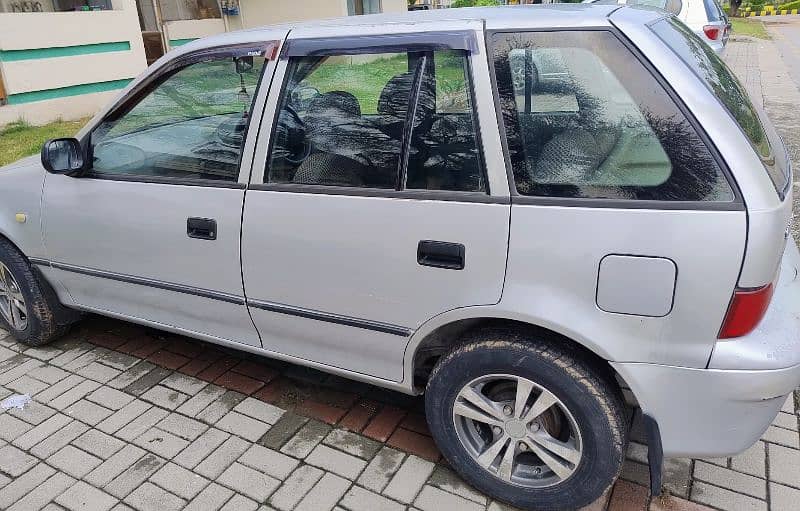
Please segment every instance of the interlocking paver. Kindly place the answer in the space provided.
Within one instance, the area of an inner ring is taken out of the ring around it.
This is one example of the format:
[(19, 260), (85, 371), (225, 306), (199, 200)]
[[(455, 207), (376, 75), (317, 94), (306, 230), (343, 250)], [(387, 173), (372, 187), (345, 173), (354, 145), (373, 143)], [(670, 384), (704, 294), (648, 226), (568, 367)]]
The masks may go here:
[(26, 422), (19, 419), (9, 414), (0, 414), (0, 439), (11, 442), (34, 427)]
[(79, 448), (104, 460), (106, 460), (125, 446), (126, 444), (122, 441), (107, 434), (95, 429), (91, 429), (83, 434), (71, 443)]
[(762, 439), (769, 443), (778, 444), (789, 447), (793, 449), (800, 449), (800, 437), (797, 432), (770, 425), (762, 437)]
[[(129, 442), (134, 440), (167, 416), (169, 412), (160, 408), (152, 407), (118, 430), (114, 435)], [(103, 423), (98, 425), (98, 429), (103, 429)]]
[(187, 500), (193, 499), (210, 481), (200, 476), (173, 463), (167, 463), (150, 478), (150, 481), (164, 489)]
[(746, 495), (722, 488), (698, 481), (692, 485), (691, 500), (704, 504), (710, 505), (726, 511), (767, 511), (767, 506), (766, 502)]
[(114, 412), (98, 404), (92, 402), (85, 399), (81, 399), (64, 410), (65, 414), (89, 425), (94, 426), (112, 414)]
[(209, 385), (197, 393), (175, 410), (182, 414), (193, 417), (197, 415), (226, 392), (225, 389), (214, 385)]
[[(35, 466), (23, 474), (11, 475), (15, 478), (0, 490), (0, 509), (6, 509), (23, 497), (26, 494), (51, 477), (57, 471), (43, 463), (40, 463)], [(2, 452), (0, 449), (0, 470), (6, 471), (2, 469)]]
[(56, 409), (60, 410), (64, 409), (98, 388), (101, 384), (91, 380), (85, 380), (54, 399), (47, 404)]
[(48, 457), (77, 438), (90, 428), (86, 425), (77, 421), (73, 421), (52, 434), (30, 449), (31, 454), (43, 459)]
[(46, 420), (31, 430), (16, 439), (13, 444), (25, 450), (29, 449), (40, 442), (46, 439), (51, 435), (58, 431), (73, 420), (67, 416), (62, 414), (57, 414)]
[[(352, 486), (342, 499), (341, 504), (348, 509), (352, 511), (403, 511), (406, 507), (399, 503), (360, 487), (356, 486)], [(435, 511), (441, 511), (449, 508), (440, 508)]]
[(270, 424), (257, 420), (234, 411), (231, 411), (222, 418), (216, 423), (216, 427), (228, 432), (242, 437), (252, 442), (259, 440), (270, 428)]
[(78, 481), (63, 493), (56, 497), (55, 501), (63, 507), (72, 511), (108, 511), (118, 502), (117, 499), (98, 489), (82, 481)]
[(157, 424), (158, 428), (171, 433), (183, 439), (191, 441), (195, 440), (207, 430), (208, 426), (200, 422), (176, 413), (171, 413)]
[(8, 508), (8, 511), (28, 511), (41, 509), (48, 503), (76, 482), (72, 477), (62, 473), (56, 473), (44, 482), (31, 491), (21, 499), (15, 502), (12, 506)]
[(267, 474), (278, 479), (283, 480), (297, 467), (299, 461), (281, 453), (264, 447), (255, 443), (240, 458), (238, 461), (243, 464)]
[(36, 368), (29, 372), (30, 376), (49, 385), (53, 385), (62, 380), (70, 375), (70, 373), (52, 365), (47, 365)]
[(135, 399), (135, 398), (125, 393), (108, 386), (103, 386), (88, 395), (86, 399), (91, 401), (111, 410), (117, 411), (125, 406)]
[(793, 488), (775, 483), (770, 483), (769, 489), (770, 493), (770, 511), (796, 511), (800, 506), (800, 489)]
[(238, 463), (234, 463), (227, 468), (217, 480), (217, 482), (223, 485), (247, 496), (259, 502), (265, 501), (274, 490), (280, 485), (280, 481), (265, 474)]
[(86, 477), (86, 481), (96, 486), (103, 487), (121, 474), (144, 456), (146, 452), (142, 449), (130, 444), (126, 444), (123, 448), (114, 454), (94, 470)]
[(188, 395), (160, 385), (157, 385), (147, 391), (141, 395), (141, 399), (148, 401), (158, 406), (172, 410), (178, 407), (186, 401), (189, 397)]
[(483, 506), (465, 498), (455, 495), (432, 486), (426, 485), (415, 500), (414, 505), (422, 511), (440, 511), (444, 509), (456, 509), (460, 511), (481, 511), (485, 508)]
[(102, 460), (71, 445), (67, 445), (51, 456), (46, 460), (48, 464), (69, 475), (78, 479), (82, 478), (103, 462)]
[(276, 492), (271, 497), (269, 501), (271, 505), (283, 511), (289, 511), (305, 496), (324, 475), (323, 471), (315, 467), (308, 465), (303, 465), (295, 470), (284, 482)]
[(231, 436), (227, 433), (223, 432), (212, 427), (206, 431), (179, 454), (172, 460), (185, 468), (192, 469)]
[(21, 394), (34, 395), (47, 388), (48, 388), (48, 384), (42, 382), (27, 375), (24, 375), (19, 378), (5, 385), (7, 388), (17, 393)]
[(215, 479), (227, 468), (246, 451), (250, 444), (238, 437), (231, 437), (224, 442), (216, 449), (208, 457), (195, 467), (195, 471), (208, 478)]
[(97, 428), (105, 433), (112, 434), (127, 425), (142, 414), (152, 407), (150, 404), (143, 401), (135, 400), (125, 406), (97, 425)]
[(800, 451), (777, 445), (768, 445), (769, 467), (769, 476), (770, 480), (800, 489)]
[(178, 437), (177, 436), (157, 428), (151, 428), (135, 439), (133, 443), (166, 459), (170, 459), (176, 455), (187, 446), (189, 442)]
[(250, 417), (269, 424), (274, 424), (280, 419), (284, 412), (282, 409), (264, 402), (248, 397), (234, 407), (233, 411), (246, 415)]
[(765, 480), (707, 463), (700, 461), (695, 463), (694, 476), (695, 478), (721, 487), (753, 496), (762, 499), (766, 499), (766, 484)]
[(4, 472), (12, 477), (17, 477), (38, 463), (36, 458), (11, 445), (6, 445), (0, 449), (0, 472)]
[(333, 429), (326, 437), (322, 443), (335, 447), (352, 455), (366, 459), (371, 459), (383, 445), (378, 442), (348, 431), (343, 429)]
[(219, 509), (234, 495), (233, 491), (213, 482), (205, 488), (185, 507), (184, 511), (215, 511)]
[(411, 503), (423, 486), (434, 469), (435, 464), (412, 455), (407, 457), (400, 468), (383, 491), (383, 494), (388, 496), (396, 500), (406, 503)]
[(31, 401), (22, 409), (15, 408), (8, 410), (8, 414), (14, 417), (36, 426), (53, 416), (57, 412), (51, 408), (36, 401)]
[(149, 482), (146, 482), (139, 486), (123, 500), (124, 502), (141, 511), (176, 511), (181, 509), (185, 505), (185, 501), (179, 497), (168, 492)]
[(786, 429), (789, 429), (793, 431), (798, 431), (798, 415), (786, 413), (781, 411), (773, 422), (773, 425)]
[(321, 442), (331, 429), (327, 424), (312, 420), (307, 423), (280, 449), (283, 453), (300, 458), (304, 458), (310, 454), (317, 445)]
[(254, 511), (259, 508), (258, 503), (246, 497), (237, 494), (228, 501), (221, 509), (221, 511)]
[(84, 381), (86, 380), (79, 376), (72, 374), (56, 383), (47, 389), (36, 395), (36, 400), (41, 403), (48, 403), (54, 399), (68, 391)]
[(441, 466), (437, 466), (427, 483), (449, 492), (476, 502), (482, 505), (486, 505), (486, 496), (471, 487), (465, 483), (454, 473), (450, 470)]
[(202, 410), (196, 417), (198, 419), (204, 422), (211, 424), (217, 423), (221, 419), (227, 415), (230, 411), (244, 399), (244, 396), (237, 392), (227, 391), (221, 395)]
[(105, 383), (111, 380), (123, 372), (119, 370), (108, 366), (95, 361), (76, 371), (76, 374), (78, 374), (96, 382)]
[(350, 485), (349, 481), (331, 473), (326, 473), (319, 481), (300, 502), (295, 509), (295, 511), (326, 511), (333, 509), (346, 492)]
[(107, 492), (121, 499), (137, 488), (164, 464), (164, 460), (152, 454), (147, 454), (125, 470), (104, 488)]
[(758, 441), (742, 454), (735, 456), (731, 458), (731, 469), (762, 478), (766, 478), (766, 447), (763, 442)]
[(361, 475), (357, 482), (361, 485), (375, 492), (382, 492), (392, 478), (400, 467), (405, 456), (404, 453), (388, 447), (383, 447), (370, 462)]
[(204, 381), (187, 375), (179, 373), (173, 373), (169, 376), (160, 382), (165, 386), (191, 396), (194, 396), (209, 384)]
[(331, 472), (351, 480), (355, 480), (367, 464), (364, 460), (324, 445), (318, 445), (306, 459), (305, 461), (310, 464)]

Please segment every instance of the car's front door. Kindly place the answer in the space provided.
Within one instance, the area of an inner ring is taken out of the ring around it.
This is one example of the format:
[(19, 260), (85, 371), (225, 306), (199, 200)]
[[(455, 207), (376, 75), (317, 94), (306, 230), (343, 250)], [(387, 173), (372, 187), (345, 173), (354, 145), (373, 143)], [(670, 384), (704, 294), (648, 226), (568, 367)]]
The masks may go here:
[(248, 135), (252, 109), (264, 101), (256, 100), (261, 80), (268, 86), (274, 64), (265, 58), (270, 43), (218, 48), (187, 55), (171, 63), (150, 82), (133, 91), (85, 136), (92, 162), (82, 176), (47, 175), (44, 192), (43, 233), (50, 264), (78, 307), (204, 336), (227, 339), (260, 346), (259, 338), (244, 304), (239, 248), (242, 208), (250, 159), (242, 156), (251, 150), (255, 129)]
[[(501, 296), (506, 259), (510, 208), (506, 183), (495, 187), (483, 157), (478, 124), (495, 122), (488, 80), (473, 80), (470, 66), (487, 66), (473, 51), (481, 38), (479, 29), (438, 32), (397, 33), (371, 36), (316, 38), (292, 31), (274, 81), (283, 78), (283, 92), (267, 108), (245, 206), (242, 247), (244, 281), (251, 313), (267, 350), (394, 381), (403, 379), (402, 361), (409, 335), (428, 319), (453, 308), (497, 303)], [(494, 161), (492, 171), (504, 173)]]

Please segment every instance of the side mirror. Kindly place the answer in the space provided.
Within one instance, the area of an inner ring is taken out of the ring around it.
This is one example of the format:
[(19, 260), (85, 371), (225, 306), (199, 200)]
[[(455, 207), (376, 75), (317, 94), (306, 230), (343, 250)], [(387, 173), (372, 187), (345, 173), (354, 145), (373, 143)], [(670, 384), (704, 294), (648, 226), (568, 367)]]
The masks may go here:
[(78, 140), (74, 138), (49, 139), (44, 145), (41, 154), (41, 161), (44, 167), (48, 172), (56, 174), (69, 174), (74, 173), (80, 170), (84, 167), (84, 161), (83, 150)]

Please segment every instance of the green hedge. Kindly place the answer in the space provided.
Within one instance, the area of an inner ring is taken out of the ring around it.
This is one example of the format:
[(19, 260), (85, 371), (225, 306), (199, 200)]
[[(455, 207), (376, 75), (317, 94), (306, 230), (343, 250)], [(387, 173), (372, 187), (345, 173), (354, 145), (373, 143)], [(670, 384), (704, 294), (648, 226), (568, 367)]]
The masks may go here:
[(796, 0), (794, 1), (776, 6), (776, 10), (780, 11), (781, 10), (785, 10), (800, 9), (800, 0)]

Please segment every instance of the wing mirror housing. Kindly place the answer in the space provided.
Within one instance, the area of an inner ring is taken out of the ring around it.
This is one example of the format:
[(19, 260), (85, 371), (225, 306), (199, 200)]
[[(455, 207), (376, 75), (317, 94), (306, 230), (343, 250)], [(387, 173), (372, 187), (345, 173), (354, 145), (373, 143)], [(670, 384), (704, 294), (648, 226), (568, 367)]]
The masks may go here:
[(74, 138), (60, 138), (47, 141), (42, 148), (41, 157), (42, 164), (47, 171), (54, 174), (61, 174), (72, 175), (83, 169), (85, 161), (83, 148), (78, 140)]

